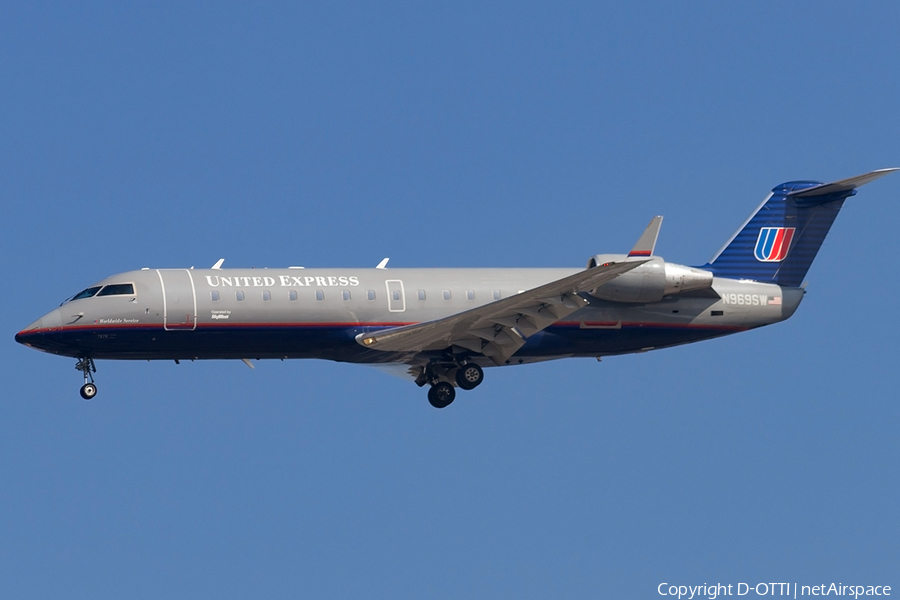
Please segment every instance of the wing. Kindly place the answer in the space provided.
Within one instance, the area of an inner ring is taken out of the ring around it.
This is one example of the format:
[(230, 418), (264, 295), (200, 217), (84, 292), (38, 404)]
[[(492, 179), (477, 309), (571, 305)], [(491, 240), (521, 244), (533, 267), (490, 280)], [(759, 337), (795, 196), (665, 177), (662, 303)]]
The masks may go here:
[(585, 306), (589, 302), (577, 294), (589, 291), (648, 261), (645, 260), (629, 260), (600, 265), (507, 298), (443, 318), (413, 325), (397, 327), (374, 333), (364, 333), (355, 337), (358, 343), (370, 349), (398, 352), (416, 352), (440, 350), (455, 346), (485, 355), (501, 365), (525, 344), (525, 339)]

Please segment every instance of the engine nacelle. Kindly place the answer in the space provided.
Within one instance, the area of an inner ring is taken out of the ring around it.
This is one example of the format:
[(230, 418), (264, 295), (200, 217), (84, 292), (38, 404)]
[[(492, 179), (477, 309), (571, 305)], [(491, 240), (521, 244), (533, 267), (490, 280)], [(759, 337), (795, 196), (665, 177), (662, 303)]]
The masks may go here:
[[(713, 280), (713, 273), (703, 270), (666, 262), (660, 257), (651, 257), (649, 261), (634, 269), (591, 291), (591, 295), (604, 300), (619, 302), (638, 303), (651, 303), (660, 301), (664, 296), (678, 294), (684, 292), (710, 288)], [(593, 256), (588, 263), (588, 269), (610, 262), (620, 262), (628, 259), (627, 255), (606, 254)]]

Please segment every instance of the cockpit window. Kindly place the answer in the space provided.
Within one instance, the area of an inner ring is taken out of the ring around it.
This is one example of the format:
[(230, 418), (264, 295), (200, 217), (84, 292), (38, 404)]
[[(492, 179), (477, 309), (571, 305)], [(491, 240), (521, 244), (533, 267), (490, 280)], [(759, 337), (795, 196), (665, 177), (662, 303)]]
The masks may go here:
[(93, 297), (100, 290), (102, 286), (94, 286), (86, 289), (72, 297), (70, 301), (88, 298)]
[(106, 286), (99, 292), (98, 296), (127, 295), (134, 295), (134, 288), (132, 283), (125, 283), (123, 284), (111, 284)]

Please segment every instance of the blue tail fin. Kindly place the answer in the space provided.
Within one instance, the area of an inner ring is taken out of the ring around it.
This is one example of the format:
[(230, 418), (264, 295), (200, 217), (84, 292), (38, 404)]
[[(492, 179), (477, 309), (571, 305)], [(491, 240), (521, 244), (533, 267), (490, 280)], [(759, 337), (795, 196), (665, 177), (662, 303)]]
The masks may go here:
[(855, 195), (857, 187), (899, 169), (883, 169), (860, 176), (828, 184), (811, 181), (793, 181), (777, 186), (745, 223), (704, 268), (713, 272), (715, 276), (739, 279), (748, 279), (795, 287), (801, 284), (846, 198)]

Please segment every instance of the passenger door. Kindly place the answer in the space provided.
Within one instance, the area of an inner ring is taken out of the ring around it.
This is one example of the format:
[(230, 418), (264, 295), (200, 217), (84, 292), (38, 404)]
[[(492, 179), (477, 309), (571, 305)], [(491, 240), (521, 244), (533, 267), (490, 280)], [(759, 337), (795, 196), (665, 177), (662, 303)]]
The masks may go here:
[(186, 269), (157, 269), (162, 288), (164, 326), (164, 330), (194, 330), (196, 326), (197, 305), (195, 288), (190, 271)]

